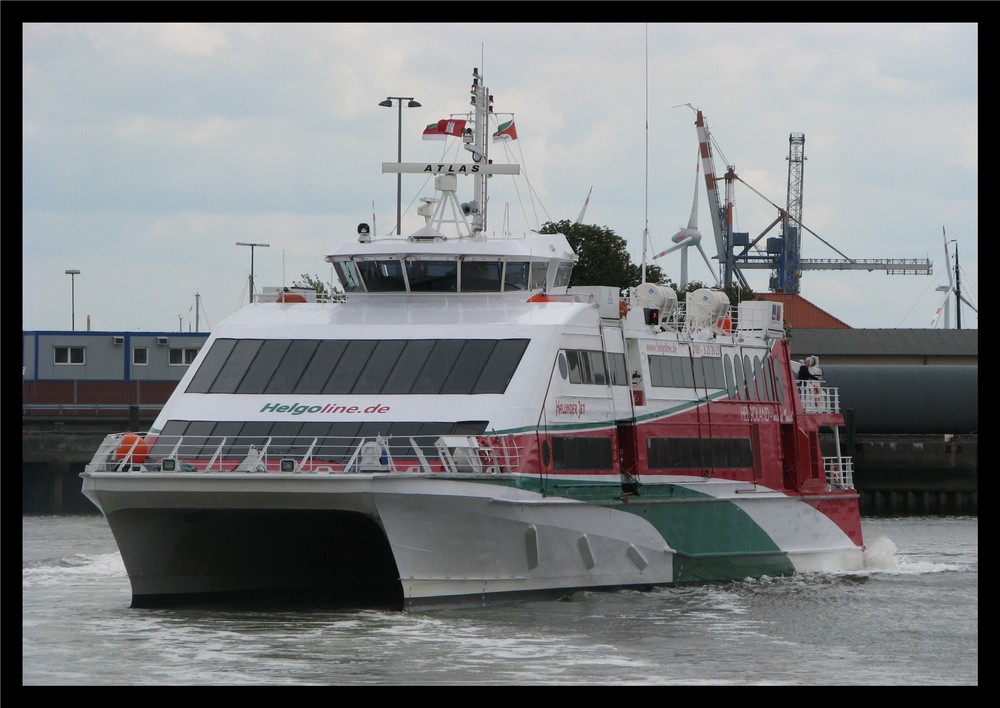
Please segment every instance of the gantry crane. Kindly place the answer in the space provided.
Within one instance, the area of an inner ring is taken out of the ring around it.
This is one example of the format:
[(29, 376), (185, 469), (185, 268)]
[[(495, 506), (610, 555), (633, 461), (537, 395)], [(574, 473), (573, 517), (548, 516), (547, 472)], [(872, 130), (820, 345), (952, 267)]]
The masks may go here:
[[(722, 179), (725, 185), (725, 199), (721, 199), (714, 164), (711, 133), (701, 110), (696, 108), (696, 126), (703, 169), (720, 267), (722, 285), (729, 288), (735, 280), (744, 289), (750, 289), (742, 269), (767, 269), (773, 271), (769, 280), (769, 291), (799, 294), (801, 274), (806, 270), (885, 270), (887, 274), (932, 274), (932, 264), (930, 259), (851, 259), (802, 224), (802, 194), (805, 135), (791, 132), (789, 139), (788, 193), (785, 209), (776, 205), (738, 176), (733, 165), (728, 165)], [(778, 216), (751, 242), (748, 232), (735, 232), (733, 228), (734, 188), (738, 181), (776, 208)], [(842, 259), (801, 259), (801, 230), (810, 233), (840, 255)], [(781, 229), (779, 236), (766, 239), (763, 252), (757, 245), (780, 223)]]

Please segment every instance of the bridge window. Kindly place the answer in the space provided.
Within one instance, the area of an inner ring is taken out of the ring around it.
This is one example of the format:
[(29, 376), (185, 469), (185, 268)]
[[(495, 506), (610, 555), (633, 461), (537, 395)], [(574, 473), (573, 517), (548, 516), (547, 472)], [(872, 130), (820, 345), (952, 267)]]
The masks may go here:
[(457, 263), (453, 260), (406, 259), (406, 267), (410, 290), (414, 292), (454, 292), (457, 288)]
[(505, 267), (504, 284), (504, 291), (528, 290), (529, 262), (508, 262)]
[(499, 292), (501, 283), (501, 263), (497, 261), (490, 262), (476, 261), (463, 261), (461, 271), (461, 291), (466, 292)]

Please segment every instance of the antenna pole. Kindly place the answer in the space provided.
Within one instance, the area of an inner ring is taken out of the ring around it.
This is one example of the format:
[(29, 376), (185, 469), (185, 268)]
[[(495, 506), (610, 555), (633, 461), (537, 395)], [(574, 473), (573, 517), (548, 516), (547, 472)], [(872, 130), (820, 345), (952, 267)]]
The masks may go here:
[(648, 86), (649, 77), (648, 64), (648, 23), (646, 29), (645, 102), (645, 219), (643, 232), (642, 253), (641, 281), (646, 282), (647, 255), (648, 233), (648, 189), (649, 153), (649, 132), (648, 125), (649, 101), (648, 97), (649, 93)]
[(955, 292), (957, 328), (958, 330), (962, 330), (961, 319), (961, 301), (960, 278), (958, 243), (956, 239), (955, 244)]

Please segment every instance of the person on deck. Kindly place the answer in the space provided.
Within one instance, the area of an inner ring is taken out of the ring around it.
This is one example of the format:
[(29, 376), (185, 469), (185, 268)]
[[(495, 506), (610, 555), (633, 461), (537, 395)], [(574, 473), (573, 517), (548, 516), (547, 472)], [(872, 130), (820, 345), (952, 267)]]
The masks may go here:
[(817, 361), (815, 357), (811, 356), (807, 356), (803, 361), (799, 369), (797, 378), (800, 380), (817, 380), (819, 377), (813, 373)]

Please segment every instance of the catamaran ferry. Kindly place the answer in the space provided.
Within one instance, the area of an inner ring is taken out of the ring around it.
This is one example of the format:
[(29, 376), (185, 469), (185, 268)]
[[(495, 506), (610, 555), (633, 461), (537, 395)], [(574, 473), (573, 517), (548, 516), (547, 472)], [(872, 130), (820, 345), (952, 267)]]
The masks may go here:
[[(109, 435), (82, 474), (84, 494), (102, 511), (116, 539), (131, 584), (133, 608), (257, 600), (416, 608), (493, 603), (571, 593), (862, 568), (864, 545), (850, 458), (842, 456), (834, 433), (834, 456), (823, 456), (819, 431), (843, 425), (837, 391), (818, 381), (796, 381), (779, 302), (743, 301), (734, 309), (724, 291), (700, 288), (680, 303), (674, 290), (661, 285), (569, 287), (576, 254), (562, 234), (489, 235), (486, 227), (487, 177), (518, 172), (518, 165), (494, 165), (487, 157), (491, 97), (476, 69), (470, 91), (475, 114), (458, 129), (471, 163), (383, 163), (383, 171), (433, 174), (435, 193), (417, 209), (426, 223), (410, 236), (375, 237), (366, 223), (327, 255), (347, 298), (328, 302), (311, 290), (269, 291), (218, 325), (148, 432)], [(472, 182), (473, 199), (460, 203), (457, 189)]]

